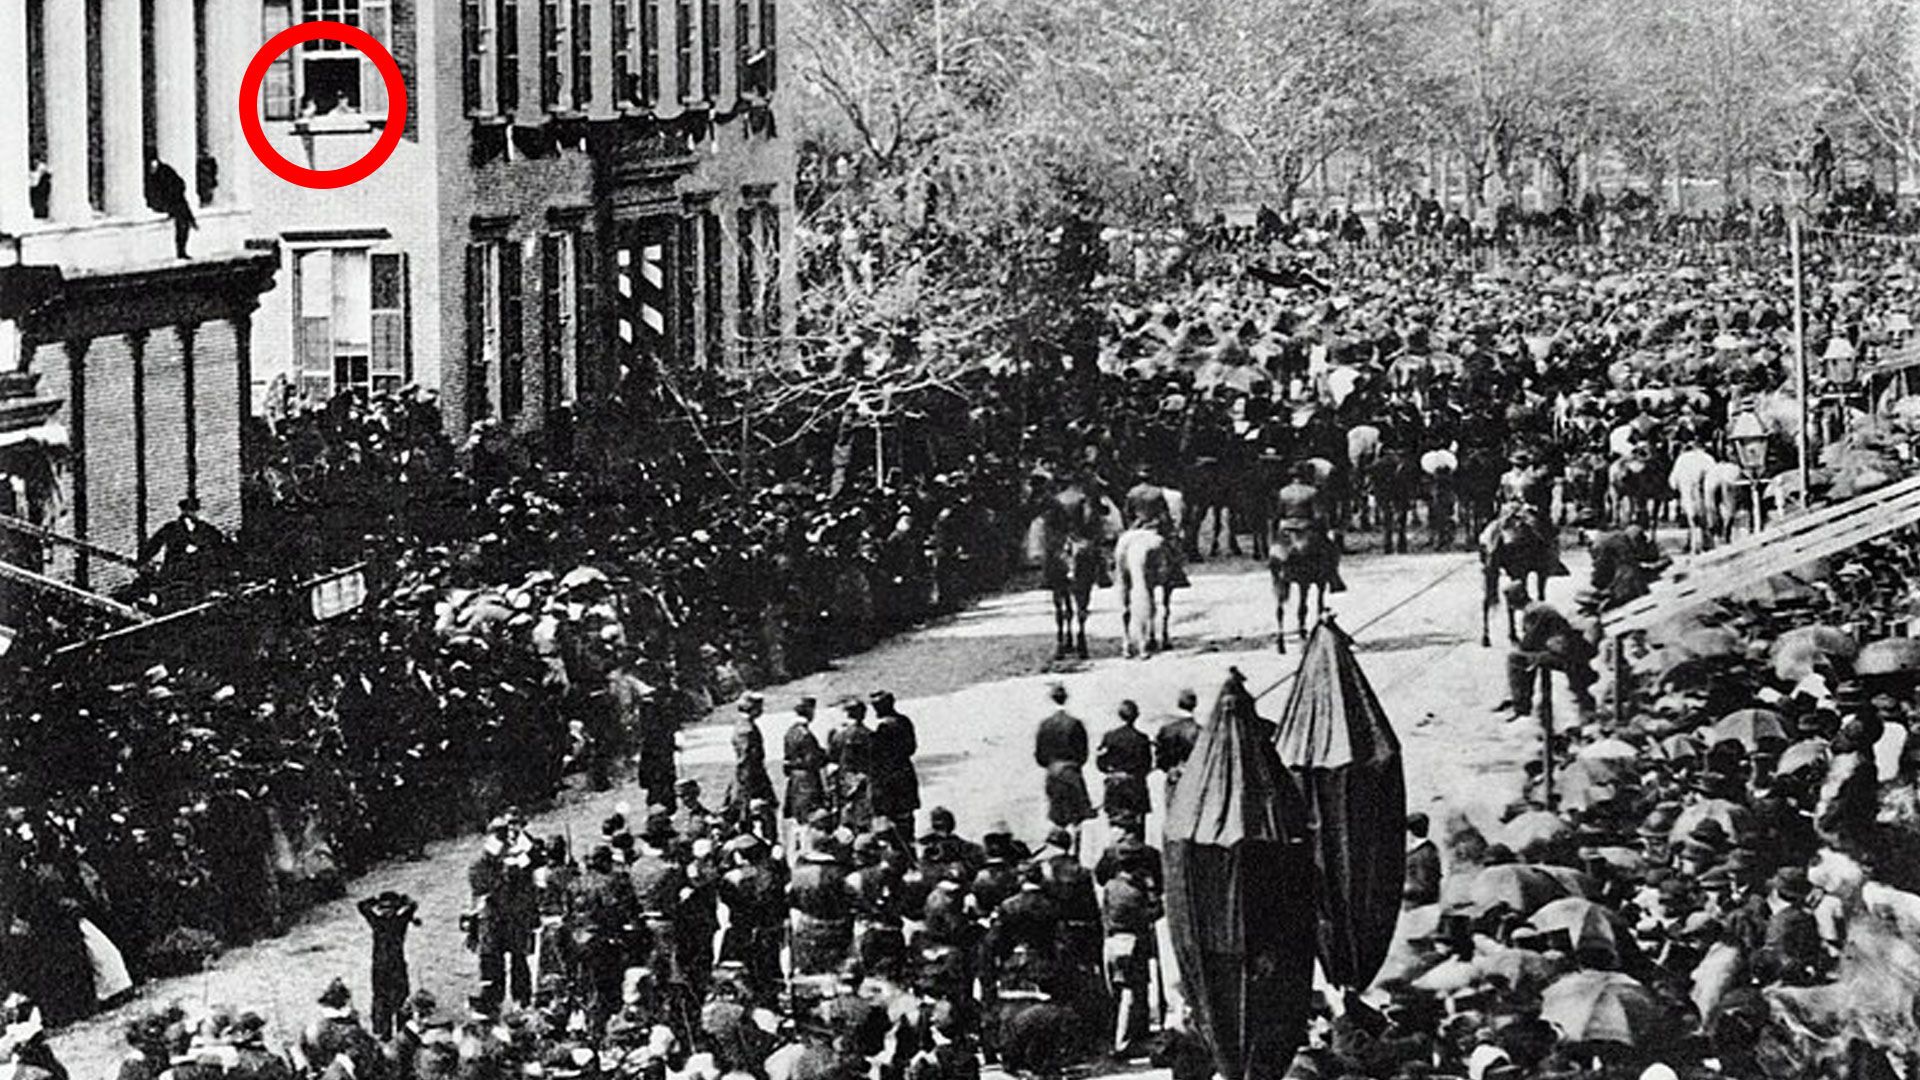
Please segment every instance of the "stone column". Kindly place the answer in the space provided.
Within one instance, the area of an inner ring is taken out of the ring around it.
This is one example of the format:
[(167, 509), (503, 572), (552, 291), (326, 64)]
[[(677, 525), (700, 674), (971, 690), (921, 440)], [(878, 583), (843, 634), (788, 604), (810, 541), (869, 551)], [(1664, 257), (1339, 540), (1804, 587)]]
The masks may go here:
[(28, 195), (28, 93), (26, 0), (0, 0), (0, 233), (19, 235), (31, 220), (31, 207)]
[(153, 0), (158, 158), (174, 169), (186, 181), (190, 201), (198, 205), (198, 161), (200, 154), (196, 128), (198, 88), (196, 84), (194, 0)]
[(85, 2), (54, 2), (44, 4), (44, 25), (48, 160), (51, 177), (50, 215), (54, 220), (76, 221), (92, 215), (89, 198), (87, 23)]
[[(141, 0), (102, 0), (101, 32), (103, 154), (105, 209), (110, 216), (123, 217), (147, 214), (145, 198), (144, 121)], [(191, 178), (191, 167), (182, 176)]]

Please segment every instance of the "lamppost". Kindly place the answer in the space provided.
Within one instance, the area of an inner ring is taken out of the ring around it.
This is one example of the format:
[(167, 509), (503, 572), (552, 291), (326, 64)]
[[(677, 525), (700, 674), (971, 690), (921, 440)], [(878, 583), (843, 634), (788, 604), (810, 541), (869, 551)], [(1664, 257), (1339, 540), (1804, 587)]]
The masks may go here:
[(1761, 486), (1765, 479), (1770, 438), (1769, 434), (1757, 415), (1749, 409), (1740, 413), (1733, 421), (1728, 436), (1746, 479), (1751, 496), (1751, 508), (1754, 530), (1757, 534), (1764, 525)]

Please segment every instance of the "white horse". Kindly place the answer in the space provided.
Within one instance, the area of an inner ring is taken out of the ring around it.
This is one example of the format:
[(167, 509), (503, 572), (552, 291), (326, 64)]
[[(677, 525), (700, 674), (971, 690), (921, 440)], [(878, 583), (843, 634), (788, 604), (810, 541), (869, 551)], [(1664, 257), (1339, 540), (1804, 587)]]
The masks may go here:
[[(1116, 568), (1115, 583), (1122, 604), (1124, 656), (1148, 656), (1169, 646), (1174, 560), (1166, 538), (1151, 528), (1133, 528), (1121, 533), (1114, 550)], [(1177, 537), (1184, 515), (1184, 498), (1178, 490), (1162, 488)]]
[(1690, 447), (1677, 455), (1668, 478), (1687, 529), (1687, 552), (1694, 553), (1711, 549), (1715, 543), (1730, 541), (1734, 520), (1738, 513), (1741, 476), (1739, 465), (1721, 462), (1708, 452), (1697, 447)]

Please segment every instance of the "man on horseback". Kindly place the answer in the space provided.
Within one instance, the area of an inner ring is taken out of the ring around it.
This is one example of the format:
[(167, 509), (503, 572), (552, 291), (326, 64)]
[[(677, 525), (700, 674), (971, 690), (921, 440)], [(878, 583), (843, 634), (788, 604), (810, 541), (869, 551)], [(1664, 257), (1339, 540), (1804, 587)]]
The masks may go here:
[(1123, 506), (1123, 515), (1126, 529), (1150, 529), (1162, 537), (1171, 562), (1172, 588), (1186, 587), (1191, 584), (1184, 570), (1184, 556), (1181, 529), (1173, 514), (1165, 490), (1154, 481), (1154, 470), (1144, 463), (1135, 469), (1135, 483), (1126, 494)]
[(1482, 537), (1482, 548), (1488, 547), (1500, 531), (1516, 526), (1525, 526), (1550, 555), (1553, 577), (1568, 573), (1558, 558), (1558, 538), (1551, 514), (1553, 478), (1530, 448), (1522, 446), (1512, 451), (1510, 468), (1499, 481), (1500, 510)]
[(1336, 593), (1346, 590), (1338, 569), (1338, 554), (1330, 534), (1320, 491), (1314, 484), (1314, 469), (1309, 463), (1301, 462), (1294, 466), (1291, 481), (1278, 493), (1278, 524), (1283, 540), (1283, 549), (1275, 552), (1274, 558), (1292, 561), (1306, 559), (1327, 559), (1328, 589)]

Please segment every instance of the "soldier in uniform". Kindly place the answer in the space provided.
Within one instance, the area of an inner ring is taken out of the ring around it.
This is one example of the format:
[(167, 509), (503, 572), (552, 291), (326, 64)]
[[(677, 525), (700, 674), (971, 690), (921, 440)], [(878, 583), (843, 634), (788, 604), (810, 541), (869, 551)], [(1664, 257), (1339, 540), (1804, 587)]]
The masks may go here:
[(481, 985), (480, 996), (490, 1007), (497, 1007), (509, 993), (516, 1002), (531, 1001), (530, 956), (538, 914), (533, 889), (530, 843), (507, 816), (492, 820), (482, 853), (470, 864), (468, 875), (472, 905), (466, 917), (469, 947), (478, 955)]
[(723, 849), (731, 864), (719, 884), (719, 898), (728, 908), (729, 924), (721, 942), (721, 960), (740, 963), (758, 1000), (771, 1002), (782, 979), (780, 953), (787, 910), (786, 901), (787, 870), (784, 863), (772, 857), (769, 847), (752, 836), (742, 836), (729, 841)]
[(1176, 711), (1162, 723), (1154, 736), (1153, 754), (1155, 762), (1164, 775), (1166, 804), (1170, 806), (1181, 775), (1200, 734), (1200, 726), (1194, 714), (1197, 704), (1197, 696), (1192, 689), (1183, 689), (1177, 699)]
[(1116, 836), (1101, 856), (1094, 868), (1095, 881), (1103, 886), (1123, 871), (1130, 872), (1137, 883), (1157, 894), (1164, 893), (1164, 867), (1161, 853), (1146, 842), (1143, 823), (1139, 818), (1125, 817), (1115, 823)]
[(1184, 569), (1184, 544), (1180, 523), (1175, 520), (1164, 489), (1154, 481), (1152, 471), (1144, 465), (1136, 469), (1134, 485), (1127, 491), (1122, 508), (1126, 527), (1130, 529), (1150, 529), (1160, 534), (1170, 557), (1173, 588), (1182, 588), (1190, 584)]
[(1273, 551), (1273, 559), (1287, 564), (1296, 581), (1328, 580), (1331, 592), (1343, 592), (1345, 588), (1338, 571), (1338, 552), (1330, 535), (1320, 492), (1313, 484), (1314, 473), (1311, 465), (1303, 462), (1295, 465), (1292, 481), (1278, 493), (1278, 522), (1282, 542)]
[(976, 913), (983, 920), (989, 918), (1000, 903), (1018, 891), (1020, 884), (1020, 868), (1030, 855), (1004, 824), (997, 824), (984, 835), (984, 862), (971, 881), (970, 890)]
[(630, 876), (616, 869), (610, 846), (597, 845), (589, 852), (583, 872), (572, 884), (570, 928), (578, 970), (577, 984), (585, 990), (591, 1026), (600, 1031), (611, 1013), (618, 1008), (628, 944), (639, 927), (639, 911)]
[(1096, 766), (1105, 777), (1103, 807), (1111, 822), (1117, 814), (1134, 814), (1143, 817), (1151, 811), (1146, 779), (1153, 766), (1153, 740), (1138, 730), (1139, 706), (1131, 700), (1123, 700), (1118, 711), (1120, 725), (1104, 733), (1095, 761)]
[(764, 701), (760, 694), (751, 692), (741, 697), (732, 735), (732, 747), (735, 758), (734, 776), (725, 801), (727, 819), (737, 829), (771, 834), (773, 823), (767, 813), (774, 798), (774, 790), (767, 770), (764, 739), (757, 723), (764, 709)]
[(914, 817), (920, 805), (919, 782), (914, 760), (918, 747), (916, 730), (912, 721), (897, 710), (894, 696), (886, 690), (878, 690), (871, 697), (875, 719), (872, 746), (872, 801), (874, 814), (885, 817), (898, 829), (897, 840), (903, 848), (911, 844)]
[(715, 946), (720, 927), (718, 908), (718, 887), (722, 872), (718, 862), (717, 846), (710, 837), (692, 842), (684, 863), (687, 882), (675, 920), (678, 937), (677, 950), (683, 982), (692, 990), (695, 997), (704, 997), (713, 968)]
[(905, 946), (901, 902), (903, 883), (898, 869), (887, 862), (883, 843), (870, 833), (857, 838), (853, 846), (855, 869), (847, 877), (847, 887), (854, 917), (854, 954), (858, 959), (861, 972), (897, 980), (904, 977)]
[[(1062, 916), (1044, 886), (1044, 868), (1039, 862), (1032, 862), (1022, 871), (1020, 889), (998, 905), (990, 919), (986, 936), (987, 956), (993, 966), (997, 983), (1008, 978), (1045, 985), (1053, 983), (1054, 958), (1058, 955)], [(1017, 953), (1022, 957), (1022, 964), (1010, 966)]]
[(1049, 822), (1058, 827), (1073, 830), (1094, 814), (1082, 772), (1088, 758), (1088, 741), (1084, 724), (1065, 709), (1068, 696), (1064, 686), (1055, 683), (1050, 690), (1050, 697), (1057, 709), (1041, 721), (1035, 736), (1035, 762), (1044, 770)]
[(1041, 885), (1060, 921), (1055, 951), (1062, 975), (1075, 983), (1088, 979), (1097, 980), (1101, 942), (1099, 897), (1092, 875), (1073, 853), (1073, 837), (1057, 828), (1049, 836), (1047, 845), (1035, 855), (1031, 864), (1039, 870)]
[(679, 779), (675, 786), (677, 803), (670, 817), (673, 832), (677, 839), (688, 842), (709, 835), (713, 828), (715, 815), (701, 800), (701, 788), (697, 780), (692, 777)]
[(873, 816), (871, 777), (873, 762), (873, 732), (865, 726), (866, 705), (858, 699), (849, 697), (841, 704), (847, 721), (829, 735), (828, 754), (834, 764), (834, 785), (840, 824), (858, 833), (866, 831)]
[(659, 985), (680, 982), (675, 919), (688, 886), (687, 873), (671, 854), (675, 839), (672, 815), (663, 809), (657, 808), (648, 812), (642, 832), (636, 837), (635, 852), (628, 871), (647, 938), (643, 959)]
[(851, 898), (847, 882), (848, 870), (839, 838), (830, 834), (818, 837), (808, 851), (801, 855), (787, 890), (793, 925), (791, 951), (793, 972), (797, 976), (816, 976), (836, 972), (848, 957), (853, 941), (853, 918)]
[(793, 720), (783, 739), (783, 771), (786, 776), (786, 789), (782, 809), (783, 820), (787, 823), (786, 842), (790, 849), (795, 846), (791, 831), (808, 821), (814, 811), (827, 805), (828, 801), (823, 776), (827, 761), (826, 753), (811, 727), (816, 705), (815, 698), (803, 696), (795, 707)]
[(1114, 1037), (1114, 1052), (1124, 1055), (1148, 1033), (1151, 961), (1155, 958), (1157, 923), (1164, 913), (1160, 892), (1155, 885), (1140, 878), (1132, 867), (1125, 867), (1105, 882), (1100, 904), (1106, 927), (1105, 963), (1108, 981), (1118, 995)]
[(985, 861), (985, 855), (981, 846), (958, 835), (953, 812), (945, 807), (934, 807), (929, 813), (930, 830), (919, 838), (919, 864), (930, 880), (949, 880), (966, 886)]

